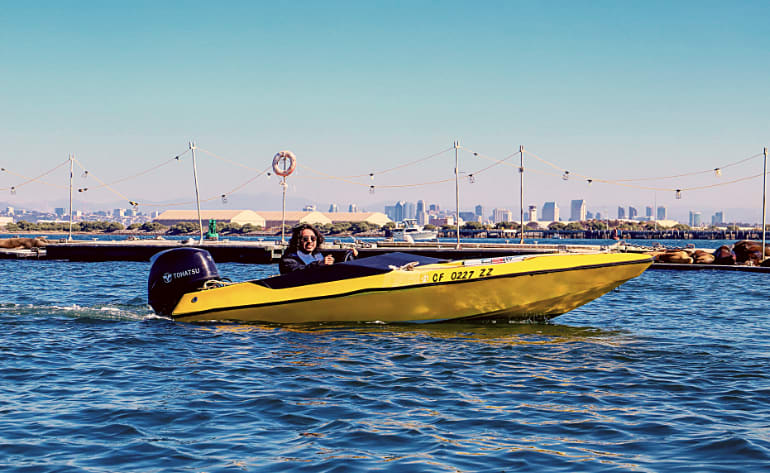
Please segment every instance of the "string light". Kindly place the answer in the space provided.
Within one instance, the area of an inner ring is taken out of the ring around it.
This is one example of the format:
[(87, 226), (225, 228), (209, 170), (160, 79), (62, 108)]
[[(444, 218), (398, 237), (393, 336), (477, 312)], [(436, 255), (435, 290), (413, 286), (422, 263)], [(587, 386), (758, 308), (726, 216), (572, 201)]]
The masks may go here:
[[(716, 172), (716, 169), (720, 170), (730, 167), (738, 165), (756, 158), (763, 154), (756, 154), (746, 158), (724, 165), (718, 168), (674, 175), (654, 177), (644, 178), (622, 179), (606, 180), (596, 180), (598, 181), (612, 184), (625, 185), (620, 183), (627, 182), (657, 180), (667, 179), (690, 176), (706, 173)], [(564, 169), (528, 151), (527, 154), (539, 161), (561, 172), (565, 170)], [(643, 189), (651, 189), (653, 188), (637, 187)], [(588, 177), (578, 174), (576, 174), (581, 177)]]
[[(90, 186), (90, 190), (106, 187), (115, 194), (120, 195), (118, 191), (109, 187), (112, 184), (130, 179), (157, 169), (160, 165), (147, 170), (139, 174), (120, 179), (109, 184), (104, 182), (84, 168), (77, 160), (74, 161), (83, 168), (81, 177), (86, 180), (90, 174), (91, 178), (97, 180), (100, 185)], [(18, 187), (25, 185), (30, 182), (36, 181), (43, 184), (48, 184), (40, 179), (42, 176), (49, 174), (54, 170), (69, 162), (69, 159), (62, 164), (40, 176), (33, 178), (28, 178), (25, 176), (21, 176), (0, 166), (0, 171), (19, 176), (29, 180), (11, 187), (0, 188), (0, 190), (9, 189), (12, 195), (16, 195)], [(720, 184), (713, 184), (708, 186), (680, 188), (675, 190), (677, 199), (682, 199), (682, 191), (721, 186), (758, 177), (756, 176), (750, 176), (744, 178), (733, 180), (729, 182), (720, 181)], [(377, 186), (383, 189), (399, 188), (406, 187), (416, 187), (439, 183), (452, 180), (450, 178), (442, 181), (426, 182), (422, 182), (414, 184), (394, 185), (384, 185)], [(728, 167), (738, 165), (757, 156), (753, 156), (742, 160), (719, 167), (712, 168), (711, 170), (701, 171), (706, 173), (713, 172), (716, 177), (722, 177), (722, 170)], [(475, 183), (477, 173), (499, 164), (506, 164), (503, 160), (495, 160), (495, 163), (481, 170), (466, 174), (469, 183)], [(595, 181), (599, 182), (616, 184), (621, 185), (619, 180), (610, 181), (606, 180), (590, 178), (578, 173), (573, 174), (579, 178), (584, 178), (589, 186)], [(401, 168), (412, 165), (443, 153), (447, 150), (433, 155), (383, 171), (388, 172)], [(569, 180), (571, 172), (538, 158), (545, 163), (550, 165), (563, 173), (560, 177), (565, 181)], [(215, 195), (213, 199), (221, 199), (223, 204), (228, 202), (228, 194)], [(186, 152), (176, 156), (162, 164), (168, 163), (173, 160), (180, 161)], [(477, 157), (483, 157), (486, 159), (492, 159), (482, 156), (480, 153), (465, 149)], [(375, 172), (370, 172), (360, 177), (369, 176), (370, 180), (373, 181)], [(370, 184), (369, 189), (370, 194), (375, 194), (376, 187)], [(507, 164), (518, 168), (519, 173), (524, 173), (524, 167)], [(77, 190), (81, 193), (89, 191), (89, 187), (85, 187)], [(269, 180), (272, 173), (268, 172), (263, 172)], [(360, 182), (349, 182), (353, 184), (367, 186)], [(327, 175), (327, 178), (331, 178), (341, 180), (340, 178)], [(560, 174), (552, 173), (551, 175), (558, 178)], [(237, 164), (243, 167), (247, 167), (231, 161), (230, 164)], [(655, 189), (658, 190), (670, 191), (673, 189)], [(666, 176), (665, 178), (678, 177), (676, 176)], [(541, 173), (543, 172), (535, 170), (532, 172)], [(686, 175), (693, 175), (698, 173), (689, 173)], [(250, 182), (260, 176), (259, 175), (249, 181)], [(637, 187), (631, 185), (627, 187)], [(639, 181), (644, 179), (635, 179)], [(162, 205), (170, 205), (168, 204), (159, 204)]]

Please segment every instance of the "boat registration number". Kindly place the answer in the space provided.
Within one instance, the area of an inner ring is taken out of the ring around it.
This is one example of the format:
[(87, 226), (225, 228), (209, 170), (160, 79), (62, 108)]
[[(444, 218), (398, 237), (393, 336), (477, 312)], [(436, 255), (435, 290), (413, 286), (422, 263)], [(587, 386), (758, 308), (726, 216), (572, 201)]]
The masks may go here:
[(440, 282), (464, 280), (487, 277), (491, 276), (494, 268), (478, 268), (480, 269), (466, 270), (462, 270), (447, 272), (436, 272), (429, 275), (427, 274), (422, 276), (423, 282)]

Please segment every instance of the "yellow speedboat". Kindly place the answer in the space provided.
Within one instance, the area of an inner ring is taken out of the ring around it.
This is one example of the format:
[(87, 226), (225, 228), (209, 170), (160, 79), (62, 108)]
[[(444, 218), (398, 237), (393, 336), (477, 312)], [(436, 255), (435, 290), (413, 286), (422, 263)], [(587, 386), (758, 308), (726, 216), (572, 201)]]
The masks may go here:
[(210, 253), (194, 248), (179, 248), (160, 253), (154, 258), (148, 285), (149, 301), (155, 312), (184, 322), (226, 320), (279, 323), (340, 322), (435, 322), (455, 320), (505, 319), (512, 320), (546, 320), (567, 312), (599, 297), (628, 280), (640, 275), (653, 261), (648, 255), (617, 253), (535, 255), (452, 261), (446, 261), (403, 253), (393, 253), (299, 271), (269, 278), (235, 283), (222, 282)]

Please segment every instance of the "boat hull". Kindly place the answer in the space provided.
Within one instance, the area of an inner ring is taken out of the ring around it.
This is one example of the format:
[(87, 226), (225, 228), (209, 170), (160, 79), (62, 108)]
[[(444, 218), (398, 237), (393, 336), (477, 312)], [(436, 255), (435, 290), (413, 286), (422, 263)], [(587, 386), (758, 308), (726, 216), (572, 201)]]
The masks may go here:
[(398, 230), (392, 232), (394, 241), (428, 241), (435, 240), (439, 237), (436, 231), (426, 231), (412, 232), (396, 231)]
[(472, 319), (546, 320), (583, 305), (642, 273), (652, 263), (648, 256), (624, 254), (591, 254), (587, 255), (552, 255), (500, 258), (487, 262), (480, 260), (418, 266), (412, 270), (396, 270), (383, 274), (282, 289), (270, 289), (252, 281), (184, 294), (171, 315), (174, 319), (187, 322), (221, 320), (278, 323), (347, 322), (431, 322)]

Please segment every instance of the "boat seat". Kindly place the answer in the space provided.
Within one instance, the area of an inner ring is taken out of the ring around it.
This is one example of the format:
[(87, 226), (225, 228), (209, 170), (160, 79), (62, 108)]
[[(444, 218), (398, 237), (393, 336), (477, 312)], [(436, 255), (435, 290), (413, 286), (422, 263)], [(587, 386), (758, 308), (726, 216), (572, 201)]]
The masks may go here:
[(251, 281), (252, 283), (257, 284), (273, 289), (281, 289), (313, 284), (368, 276), (385, 273), (393, 270), (392, 266), (400, 267), (413, 262), (417, 262), (421, 265), (444, 263), (446, 260), (400, 252), (394, 252), (385, 254), (358, 259), (327, 266), (312, 267), (273, 277)]

